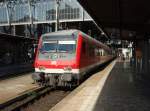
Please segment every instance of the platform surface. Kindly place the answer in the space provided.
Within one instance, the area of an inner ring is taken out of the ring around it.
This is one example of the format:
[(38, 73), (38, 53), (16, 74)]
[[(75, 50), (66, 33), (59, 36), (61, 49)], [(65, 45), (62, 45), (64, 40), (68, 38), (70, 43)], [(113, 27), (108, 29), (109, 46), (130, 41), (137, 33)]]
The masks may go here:
[(21, 64), (17, 64), (5, 66), (0, 66), (0, 79), (4, 77), (8, 77), (8, 76), (20, 74), (33, 71), (33, 68), (32, 63), (25, 63)]
[(118, 60), (113, 62), (103, 70), (93, 75), (80, 86), (76, 89), (69, 95), (61, 101), (55, 106), (51, 109), (49, 110), (52, 111), (150, 111), (150, 90), (149, 92), (147, 88), (148, 88), (134, 80), (134, 72), (130, 65), (128, 61), (118, 61)]
[(150, 94), (149, 87), (145, 85), (140, 81), (135, 81), (134, 76), (134, 72), (132, 68), (130, 66), (129, 62), (125, 62), (118, 62), (117, 63), (111, 72), (108, 78), (100, 95), (99, 96), (93, 111), (150, 111)]
[(0, 83), (0, 104), (1, 104), (13, 98), (17, 97), (17, 96), (22, 94), (25, 93), (25, 92), (38, 87), (37, 85), (33, 84), (32, 85), (33, 81), (31, 77), (31, 73), (30, 73), (26, 75), (25, 75), (12, 78), (7, 79), (5, 80), (1, 80)]

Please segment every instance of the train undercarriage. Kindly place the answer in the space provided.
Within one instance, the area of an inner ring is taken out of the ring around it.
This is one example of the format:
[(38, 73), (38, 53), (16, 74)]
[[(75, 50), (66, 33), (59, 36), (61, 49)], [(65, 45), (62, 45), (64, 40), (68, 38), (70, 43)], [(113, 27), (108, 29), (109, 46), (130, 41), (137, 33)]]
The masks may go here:
[(76, 86), (80, 84), (80, 78), (79, 74), (66, 73), (64, 74), (49, 74), (41, 72), (42, 73), (34, 73), (32, 76), (33, 79), (35, 83), (37, 83), (41, 86), (50, 86), (54, 87), (59, 86), (69, 87)]

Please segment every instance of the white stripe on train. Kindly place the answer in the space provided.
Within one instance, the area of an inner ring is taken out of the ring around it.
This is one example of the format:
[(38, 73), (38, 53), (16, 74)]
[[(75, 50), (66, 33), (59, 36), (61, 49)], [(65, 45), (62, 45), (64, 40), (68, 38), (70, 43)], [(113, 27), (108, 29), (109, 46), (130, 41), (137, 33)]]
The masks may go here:
[(43, 70), (38, 69), (40, 68), (35, 68), (35, 72), (39, 72), (50, 73), (58, 73), (56, 74), (68, 73), (79, 74), (80, 73), (87, 72), (93, 68), (105, 62), (106, 61), (102, 61), (100, 62), (99, 62), (95, 64), (89, 66), (79, 69), (73, 69), (69, 71), (65, 71), (64, 69), (51, 69), (47, 68)]

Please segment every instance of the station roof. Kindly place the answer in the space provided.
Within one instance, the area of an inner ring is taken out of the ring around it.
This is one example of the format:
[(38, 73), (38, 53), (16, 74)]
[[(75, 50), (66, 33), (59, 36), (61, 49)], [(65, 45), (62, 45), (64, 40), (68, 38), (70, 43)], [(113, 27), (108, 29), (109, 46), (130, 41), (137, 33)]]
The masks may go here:
[(149, 31), (150, 29), (150, 0), (78, 0), (81, 4), (88, 12), (93, 18), (97, 24), (99, 26), (102, 28), (107, 27), (118, 28), (121, 30), (128, 30), (135, 31), (139, 33), (144, 33)]
[(16, 34), (16, 36), (9, 34), (4, 33), (0, 33), (0, 39), (7, 39), (20, 40), (33, 41), (38, 41), (36, 39), (32, 38), (27, 38), (23, 36), (17, 36)]

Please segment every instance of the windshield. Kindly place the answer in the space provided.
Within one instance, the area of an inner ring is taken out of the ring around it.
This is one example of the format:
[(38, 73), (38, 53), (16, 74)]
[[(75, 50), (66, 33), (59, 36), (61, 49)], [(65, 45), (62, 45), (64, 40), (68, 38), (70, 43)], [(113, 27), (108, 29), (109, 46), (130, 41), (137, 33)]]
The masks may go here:
[(58, 44), (58, 52), (66, 52), (71, 53), (75, 52), (76, 46), (75, 41), (59, 41)]
[(41, 50), (43, 52), (56, 52), (57, 48), (57, 42), (43, 42)]
[(52, 41), (48, 42), (43, 42), (41, 50), (43, 52), (65, 52), (70, 53), (75, 52), (76, 46), (75, 41), (57, 41), (59, 42), (55, 41)]
[(39, 51), (39, 59), (45, 60), (49, 59), (54, 60), (60, 59), (64, 60), (66, 60), (64, 59), (69, 60), (75, 57), (76, 47), (76, 41), (43, 41), (41, 49)]

